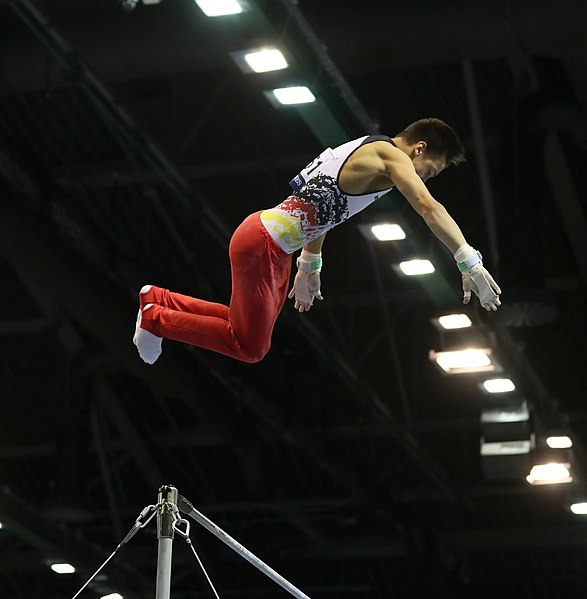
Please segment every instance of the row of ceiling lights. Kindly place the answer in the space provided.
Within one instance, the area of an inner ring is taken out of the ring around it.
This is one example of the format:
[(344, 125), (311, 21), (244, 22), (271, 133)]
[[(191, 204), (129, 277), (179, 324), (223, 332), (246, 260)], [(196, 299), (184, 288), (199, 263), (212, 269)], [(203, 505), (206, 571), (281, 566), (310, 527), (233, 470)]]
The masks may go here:
[[(462, 349), (446, 351), (430, 351), (429, 358), (447, 375), (498, 373), (504, 370), (493, 356), (491, 348), (483, 347), (466, 347)], [(527, 482), (534, 485), (567, 483), (573, 481), (568, 462), (552, 462), (544, 464), (535, 464), (526, 478)], [(387, 221), (369, 225), (360, 225), (360, 229), (367, 238), (381, 242), (400, 241), (406, 239), (406, 234), (401, 225)], [(439, 331), (453, 331), (470, 328), (474, 325), (469, 316), (463, 313), (451, 312), (433, 318), (432, 323)], [(504, 396), (512, 393), (517, 389), (511, 378), (501, 378), (489, 377), (479, 382), (480, 389), (487, 394)], [(415, 259), (401, 262), (393, 269), (407, 276), (425, 276), (435, 272), (435, 267), (429, 260)], [(569, 435), (548, 435), (544, 440), (549, 449), (568, 449), (573, 446)], [(587, 513), (587, 503), (572, 504), (571, 509), (574, 513)], [(526, 450), (530, 451), (531, 444), (528, 442)]]
[[(232, 59), (244, 73), (263, 73), (285, 69), (289, 67), (288, 61), (282, 52), (274, 47), (264, 47), (231, 52)], [(312, 103), (316, 101), (316, 95), (306, 86), (289, 86), (270, 90), (264, 92), (269, 101), (276, 106), (286, 106)], [(213, 18), (240, 14), (251, 7), (243, 0), (194, 0), (206, 16)], [(150, 5), (159, 4), (162, 0), (142, 0), (143, 4)]]

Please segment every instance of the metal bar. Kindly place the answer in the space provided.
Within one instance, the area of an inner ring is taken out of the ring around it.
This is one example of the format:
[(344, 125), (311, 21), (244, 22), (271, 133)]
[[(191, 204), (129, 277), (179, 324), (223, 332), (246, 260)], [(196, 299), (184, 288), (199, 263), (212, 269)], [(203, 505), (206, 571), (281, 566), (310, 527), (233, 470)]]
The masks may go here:
[(157, 524), (158, 548), (156, 591), (155, 599), (170, 599), (171, 578), (172, 546), (174, 535), (173, 524), (174, 520), (173, 507), (177, 505), (178, 490), (171, 486), (164, 486), (159, 489), (158, 501)]
[(192, 504), (181, 495), (179, 495), (177, 502), (179, 510), (191, 517), (210, 532), (268, 577), (279, 585), (293, 596), (299, 599), (309, 599), (309, 597), (289, 582), (243, 546), (206, 517), (195, 509)]

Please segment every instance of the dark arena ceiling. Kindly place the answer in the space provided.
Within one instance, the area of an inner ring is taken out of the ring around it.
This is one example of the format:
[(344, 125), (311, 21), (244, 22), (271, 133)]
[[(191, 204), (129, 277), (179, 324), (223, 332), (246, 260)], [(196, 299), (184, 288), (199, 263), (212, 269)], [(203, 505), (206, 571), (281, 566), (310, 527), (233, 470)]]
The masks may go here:
[[(587, 521), (568, 509), (582, 495), (587, 474), (586, 344), (587, 234), (587, 5), (584, 0), (495, 0), (400, 3), (389, 0), (249, 0), (243, 14), (209, 19), (192, 0), (164, 0), (155, 4), (115, 0), (5, 0), (0, 3), (0, 592), (2, 599), (70, 598), (116, 547), (163, 484), (173, 484), (198, 509), (313, 599), (373, 598), (576, 599), (587, 596)], [(460, 133), (468, 161), (429, 181), (429, 189), (454, 217), (502, 287), (502, 308), (495, 315), (460, 303), (460, 278), (451, 256), (395, 190), (329, 234), (324, 248), (323, 301), (302, 316), (288, 303), (277, 321), (271, 353), (259, 364), (247, 364), (169, 341), (155, 366), (144, 365), (132, 344), (139, 288), (150, 283), (225, 304), (231, 295), (227, 243), (234, 228), (250, 213), (285, 199), (289, 180), (323, 148), (369, 133), (397, 134), (406, 124), (428, 115), (445, 119)], [(117, 592), (126, 599), (154, 596), (157, 550), (155, 520), (138, 532), (80, 596), (95, 599)], [(221, 597), (287, 597), (286, 593), (195, 523), (189, 535)], [(517, 389), (496, 398), (481, 391), (481, 374), (446, 375), (429, 359), (429, 351), (487, 346)], [(524, 480), (530, 465), (545, 459), (545, 436), (562, 430), (574, 443), (564, 454), (574, 480), (571, 484), (532, 486)], [(172, 598), (211, 598), (211, 592), (189, 548), (179, 536), (173, 545)], [(265, 45), (279, 45), (291, 66), (271, 74), (242, 73), (231, 53)], [(285, 85), (308, 85), (319, 99), (314, 105), (276, 108), (262, 92)], [(374, 243), (363, 236), (362, 229), (382, 218), (400, 222), (409, 233), (404, 242)], [(421, 279), (400, 277), (392, 265), (411, 256), (427, 258), (437, 266), (435, 274)], [(482, 457), (483, 441), (528, 440), (530, 454)], [(440, 333), (431, 320), (456, 309), (469, 315), (473, 328)], [(481, 419), (490, 409), (506, 411), (524, 405), (529, 419), (492, 427)], [(73, 563), (77, 573), (58, 576), (48, 566), (56, 561)]]

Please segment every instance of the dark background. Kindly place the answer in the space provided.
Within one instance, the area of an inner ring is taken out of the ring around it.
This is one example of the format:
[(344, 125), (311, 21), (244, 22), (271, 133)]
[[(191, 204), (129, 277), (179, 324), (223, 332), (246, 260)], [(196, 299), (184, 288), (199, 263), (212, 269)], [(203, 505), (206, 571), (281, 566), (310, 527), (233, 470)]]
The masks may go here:
[[(587, 141), (587, 10), (584, 1), (457, 1), (404, 3), (378, 0), (251, 0), (244, 15), (208, 19), (192, 0), (168, 0), (126, 11), (118, 0), (0, 1), (0, 551), (0, 595), (5, 599), (70, 597), (120, 542), (144, 507), (156, 502), (159, 486), (173, 483), (195, 506), (314, 599), (354, 597), (581, 598), (587, 591), (585, 521), (569, 512), (569, 501), (580, 494), (586, 470), (585, 349)], [(461, 134), (469, 160), (429, 182), (431, 193), (447, 207), (501, 285), (503, 306), (497, 314), (487, 314), (474, 302), (464, 309), (476, 325), (466, 342), (489, 347), (517, 388), (512, 400), (528, 402), (535, 461), (549, 429), (566, 430), (575, 443), (569, 456), (575, 480), (571, 485), (531, 487), (513, 458), (504, 458), (502, 477), (480, 455), (481, 411), (500, 401), (479, 391), (480, 375), (443, 376), (427, 353), (463, 343), (463, 336), (438, 333), (430, 319), (460, 306), (460, 278), (451, 257), (396, 191), (329, 234), (324, 248), (323, 301), (301, 316), (288, 304), (277, 322), (272, 350), (260, 365), (241, 364), (216, 354), (168, 342), (156, 366), (143, 365), (131, 342), (140, 287), (148, 282), (223, 303), (231, 294), (227, 250), (230, 233), (247, 214), (283, 200), (290, 179), (325, 146), (377, 131), (393, 136), (411, 121), (431, 115), (447, 120)], [(157, 541), (154, 520), (123, 549), (82, 597), (117, 591), (127, 598), (154, 596)], [(287, 594), (195, 524), (190, 535), (222, 597), (281, 597)], [(283, 47), (292, 68), (262, 75), (240, 73), (229, 52), (271, 43)], [(211, 597), (191, 552), (180, 538), (174, 543), (173, 598)], [(286, 84), (310, 85), (320, 102), (303, 108), (274, 108), (262, 91)], [(374, 244), (358, 229), (381, 216), (396, 219), (410, 234), (403, 243)], [(438, 271), (421, 282), (399, 277), (391, 266), (402, 258), (431, 258)], [(49, 570), (47, 560), (70, 560), (79, 572), (61, 578)]]

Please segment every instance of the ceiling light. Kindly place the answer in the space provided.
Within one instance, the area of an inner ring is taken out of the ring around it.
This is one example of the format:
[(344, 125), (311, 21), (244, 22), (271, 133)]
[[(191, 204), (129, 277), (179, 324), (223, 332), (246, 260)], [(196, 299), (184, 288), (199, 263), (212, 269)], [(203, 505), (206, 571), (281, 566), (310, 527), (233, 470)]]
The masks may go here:
[(268, 48), (252, 51), (247, 51), (244, 55), (244, 59), (249, 66), (253, 71), (258, 73), (279, 70), (287, 68), (288, 64), (284, 56), (280, 50), (273, 48)]
[(70, 574), (76, 572), (75, 567), (68, 563), (55, 563), (50, 566), (53, 571), (59, 574)]
[(435, 352), (434, 349), (430, 351), (429, 358), (437, 363), (440, 368), (448, 374), (459, 374), (481, 372), (493, 371), (497, 369), (497, 364), (491, 359), (491, 350), (486, 348), (476, 349), (469, 348), (464, 350)]
[(573, 503), (570, 507), (571, 511), (575, 514), (580, 515), (587, 515), (587, 502), (576, 502), (578, 503)]
[(482, 424), (500, 424), (526, 422), (530, 419), (530, 413), (526, 401), (519, 401), (515, 404), (498, 407), (494, 407), (482, 410), (481, 415), (481, 420)]
[(123, 599), (123, 597), (121, 594), (117, 593), (113, 593), (100, 597), (100, 599)]
[(458, 329), (471, 327), (472, 323), (469, 317), (465, 314), (458, 313), (460, 314), (450, 314), (441, 316), (436, 319), (441, 328), (448, 330)]
[(399, 224), (383, 223), (381, 224), (373, 225), (370, 229), (375, 238), (380, 241), (388, 241), (401, 240), (406, 238), (405, 232)]
[(417, 276), (434, 273), (435, 271), (434, 265), (428, 260), (418, 259), (413, 259), (415, 260), (404, 261), (399, 264), (400, 270), (407, 276)]
[(234, 0), (195, 0), (197, 4), (206, 16), (212, 17), (229, 15), (242, 13), (244, 8), (241, 2)]
[(533, 485), (555, 484), (568, 483), (572, 482), (573, 478), (570, 473), (570, 464), (566, 463), (549, 463), (545, 464), (540, 464), (533, 466), (530, 473), (526, 478), (529, 483)]
[(546, 442), (548, 446), (553, 449), (564, 449), (571, 448), (573, 445), (572, 440), (566, 434), (561, 436), (551, 436), (547, 437)]
[(531, 441), (522, 439), (523, 440), (504, 441), (496, 442), (486, 442), (482, 438), (480, 452), (482, 456), (501, 456), (524, 455), (529, 454), (531, 449)]
[(483, 388), (489, 393), (502, 393), (514, 391), (516, 387), (514, 383), (508, 378), (502, 379), (490, 379), (483, 382)]
[(302, 86), (292, 86), (294, 87), (279, 88), (272, 91), (273, 96), (277, 99), (280, 104), (287, 105), (310, 103), (314, 102), (316, 98), (309, 88)]

